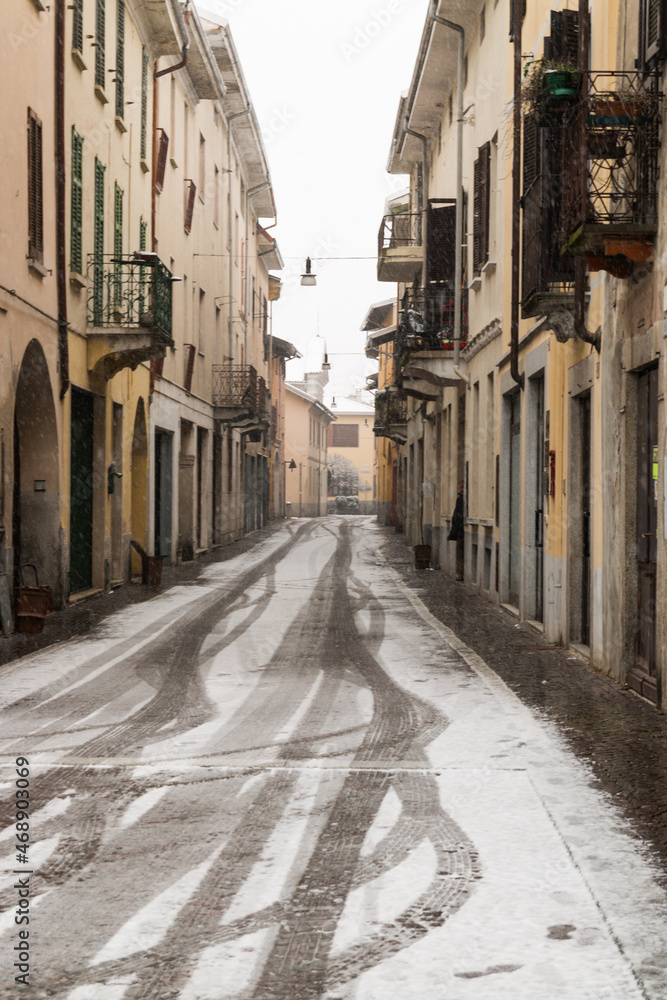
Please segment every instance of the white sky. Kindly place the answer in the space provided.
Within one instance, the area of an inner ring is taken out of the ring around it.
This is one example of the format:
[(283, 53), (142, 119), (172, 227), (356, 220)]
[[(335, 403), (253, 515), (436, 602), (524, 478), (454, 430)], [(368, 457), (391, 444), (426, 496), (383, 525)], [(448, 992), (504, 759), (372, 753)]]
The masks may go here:
[[(332, 367), (329, 390), (340, 396), (364, 382), (363, 375), (375, 369), (363, 354), (364, 336), (359, 329), (369, 305), (395, 295), (395, 284), (376, 282), (377, 235), (387, 195), (406, 187), (407, 178), (388, 175), (386, 166), (400, 95), (409, 86), (428, 5), (426, 0), (336, 0), (335, 4), (314, 0), (201, 0), (202, 6), (228, 19), (265, 142), (278, 210), (278, 226), (273, 230), (285, 262), (283, 295), (274, 308), (274, 334), (290, 341), (304, 354), (310, 337), (319, 332), (325, 338)], [(317, 288), (301, 287), (299, 281), (307, 255), (313, 257)], [(288, 378), (298, 378), (302, 367), (297, 360), (288, 366)], [(318, 256), (371, 259), (315, 261)]]

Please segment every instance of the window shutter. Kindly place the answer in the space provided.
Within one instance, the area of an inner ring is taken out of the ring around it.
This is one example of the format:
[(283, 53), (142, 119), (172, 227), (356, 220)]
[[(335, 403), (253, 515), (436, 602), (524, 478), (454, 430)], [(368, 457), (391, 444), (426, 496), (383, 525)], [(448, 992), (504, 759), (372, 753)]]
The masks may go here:
[(140, 144), (140, 157), (145, 160), (147, 156), (147, 114), (148, 92), (148, 55), (144, 48), (142, 54), (142, 73), (141, 96), (141, 121)]
[(448, 284), (453, 288), (455, 275), (456, 222), (456, 202), (448, 200), (445, 204), (431, 198), (428, 204), (427, 229), (427, 283)]
[(188, 179), (185, 181), (186, 185), (185, 208), (184, 229), (187, 235), (191, 232), (193, 218), (196, 190), (196, 186), (193, 180)]
[(474, 206), (473, 269), (476, 276), (481, 274), (481, 269), (488, 260), (489, 240), (490, 182), (490, 143), (487, 143), (478, 150), (478, 158), (475, 162), (474, 171)]
[(162, 191), (164, 182), (168, 149), (169, 143), (169, 138), (166, 132), (162, 129), (158, 129), (159, 138), (158, 139), (158, 145), (157, 162), (155, 182), (155, 187), (158, 194)]
[(79, 274), (83, 272), (82, 234), (83, 210), (82, 190), (83, 172), (83, 139), (72, 127), (71, 198), (71, 211), (70, 266), (72, 271)]
[(105, 0), (96, 0), (96, 21), (95, 74), (95, 84), (104, 90), (105, 84)]
[(125, 27), (125, 0), (117, 0), (117, 29), (116, 62), (115, 76), (116, 84), (116, 116), (123, 119), (124, 115), (124, 49)]
[(190, 392), (191, 390), (193, 375), (196, 350), (195, 345), (189, 344), (188, 345), (184, 345), (187, 351), (185, 359), (184, 386), (186, 392)]
[(101, 325), (103, 313), (104, 251), (104, 197), (105, 167), (96, 157), (95, 165), (94, 214), (94, 257), (93, 280), (93, 299), (94, 325)]
[(481, 199), (481, 176), (482, 166), (478, 157), (474, 164), (473, 203), (473, 270), (475, 277), (481, 273), (481, 214), (482, 210)]
[(642, 67), (646, 65), (649, 61), (664, 54), (665, 48), (665, 35), (667, 28), (667, 0), (641, 0), (640, 7), (640, 23), (644, 27), (640, 35), (640, 57)]
[(28, 200), (29, 258), (39, 261), (43, 261), (43, 192), (42, 169), (42, 123), (30, 108), (28, 114)]
[(73, 0), (73, 17), (72, 46), (73, 50), (83, 53), (83, 0)]
[(114, 262), (114, 293), (115, 303), (120, 304), (122, 297), (122, 265), (121, 261), (122, 255), (123, 221), (123, 191), (116, 182), (114, 188), (114, 238), (113, 242)]
[(140, 220), (140, 226), (139, 247), (140, 251), (147, 251), (147, 223), (142, 217)]
[(573, 10), (551, 11), (551, 37), (545, 38), (544, 47), (544, 57), (551, 61), (576, 68), (578, 64), (579, 18), (578, 11)]

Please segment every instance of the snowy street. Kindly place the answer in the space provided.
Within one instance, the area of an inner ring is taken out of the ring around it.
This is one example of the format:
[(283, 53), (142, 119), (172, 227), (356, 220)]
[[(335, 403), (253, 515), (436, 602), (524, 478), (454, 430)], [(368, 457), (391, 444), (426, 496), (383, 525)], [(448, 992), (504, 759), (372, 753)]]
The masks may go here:
[[(437, 620), (382, 556), (382, 533), (371, 518), (331, 517), (290, 522), (243, 556), (205, 567), (198, 579), (113, 615), (84, 637), (33, 654), (2, 669), (0, 965), (0, 996), (81, 1000), (574, 1000), (663, 1000), (667, 995), (667, 900), (650, 854), (550, 725), (523, 704), (492, 668)], [(30, 761), (30, 989), (14, 985), (13, 950), (16, 943), (15, 758)]]

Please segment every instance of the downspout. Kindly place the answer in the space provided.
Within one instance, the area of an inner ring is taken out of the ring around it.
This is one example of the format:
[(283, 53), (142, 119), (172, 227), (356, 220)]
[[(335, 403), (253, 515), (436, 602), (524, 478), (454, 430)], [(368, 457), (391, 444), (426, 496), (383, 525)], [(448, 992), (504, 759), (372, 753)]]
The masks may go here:
[(230, 253), (229, 258), (229, 301), (228, 328), (228, 345), (229, 361), (231, 365), (234, 359), (233, 340), (233, 274), (235, 247), (234, 248), (232, 181), (232, 143), (231, 122), (250, 113), (250, 108), (227, 117), (228, 138), (227, 142), (228, 170), (228, 226)]
[[(575, 283), (574, 328), (576, 336), (586, 343), (593, 345), (599, 354), (601, 347), (601, 329), (597, 330), (595, 334), (589, 332), (586, 325), (586, 297), (588, 268), (584, 256), (576, 256), (575, 261)], [(579, 0), (578, 21), (578, 68), (580, 76), (580, 99), (583, 107), (587, 103), (589, 83), (588, 79), (590, 42), (589, 35), (589, 11), (588, 0)], [(581, 115), (577, 127), (579, 131), (578, 139), (579, 143), (578, 152), (579, 162), (576, 166), (577, 170), (586, 171), (587, 166), (585, 148), (585, 118)]]
[(513, 32), (514, 50), (513, 140), (512, 195), (512, 286), (510, 362), (510, 371), (512, 379), (523, 391), (524, 385), (524, 377), (518, 366), (521, 250), (521, 142), (522, 130), (521, 107), (522, 65), (522, 22), (523, 18), (520, 6), (517, 2), (514, 6)]
[(64, 398), (70, 386), (69, 373), (67, 298), (66, 281), (65, 198), (66, 178), (65, 135), (65, 66), (64, 47), (65, 25), (65, 0), (56, 0), (55, 17), (55, 154), (56, 176), (56, 263), (57, 285), (58, 347), (60, 378), (60, 399)]
[[(457, 169), (456, 192), (455, 249), (455, 314), (454, 337), (454, 366), (459, 367), (462, 320), (463, 232), (463, 119), (465, 40), (465, 32), (462, 26), (441, 17), (433, 11), (432, 20), (458, 33), (457, 92)], [(439, 0), (434, 0), (434, 9), (437, 9)]]

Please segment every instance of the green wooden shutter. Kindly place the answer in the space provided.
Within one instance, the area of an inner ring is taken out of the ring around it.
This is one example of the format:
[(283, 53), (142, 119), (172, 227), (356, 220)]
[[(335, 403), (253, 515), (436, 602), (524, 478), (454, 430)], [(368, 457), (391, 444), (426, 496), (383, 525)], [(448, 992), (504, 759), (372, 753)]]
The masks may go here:
[(114, 264), (114, 300), (117, 305), (122, 301), (122, 265), (121, 261), (122, 255), (123, 221), (123, 191), (115, 182), (114, 189), (114, 238), (113, 242)]
[(140, 143), (140, 157), (145, 160), (147, 156), (147, 115), (148, 93), (148, 56), (144, 47), (142, 54), (142, 73), (141, 96), (141, 120)]
[(102, 324), (104, 301), (104, 198), (105, 167), (96, 157), (95, 162), (94, 218), (94, 252), (93, 297), (94, 325), (98, 326)]
[(96, 36), (95, 59), (95, 84), (104, 90), (105, 86), (105, 0), (96, 0), (96, 25), (95, 32)]
[[(147, 281), (146, 268), (142, 265), (139, 269), (139, 318), (145, 311), (146, 296), (147, 286)], [(139, 226), (139, 251), (146, 251), (147, 247), (147, 222), (141, 216)]]
[(70, 266), (73, 271), (79, 274), (83, 273), (82, 232), (83, 214), (82, 193), (83, 171), (83, 139), (73, 127), (72, 132), (71, 196), (71, 229)]
[(116, 81), (116, 116), (122, 119), (124, 116), (124, 47), (125, 25), (125, 0), (117, 0), (117, 30), (116, 61), (115, 79)]
[(140, 251), (147, 251), (147, 222), (141, 216), (140, 221), (140, 228), (139, 247)]
[(83, 0), (73, 0), (73, 20), (72, 43), (72, 49), (82, 53), (83, 51)]

